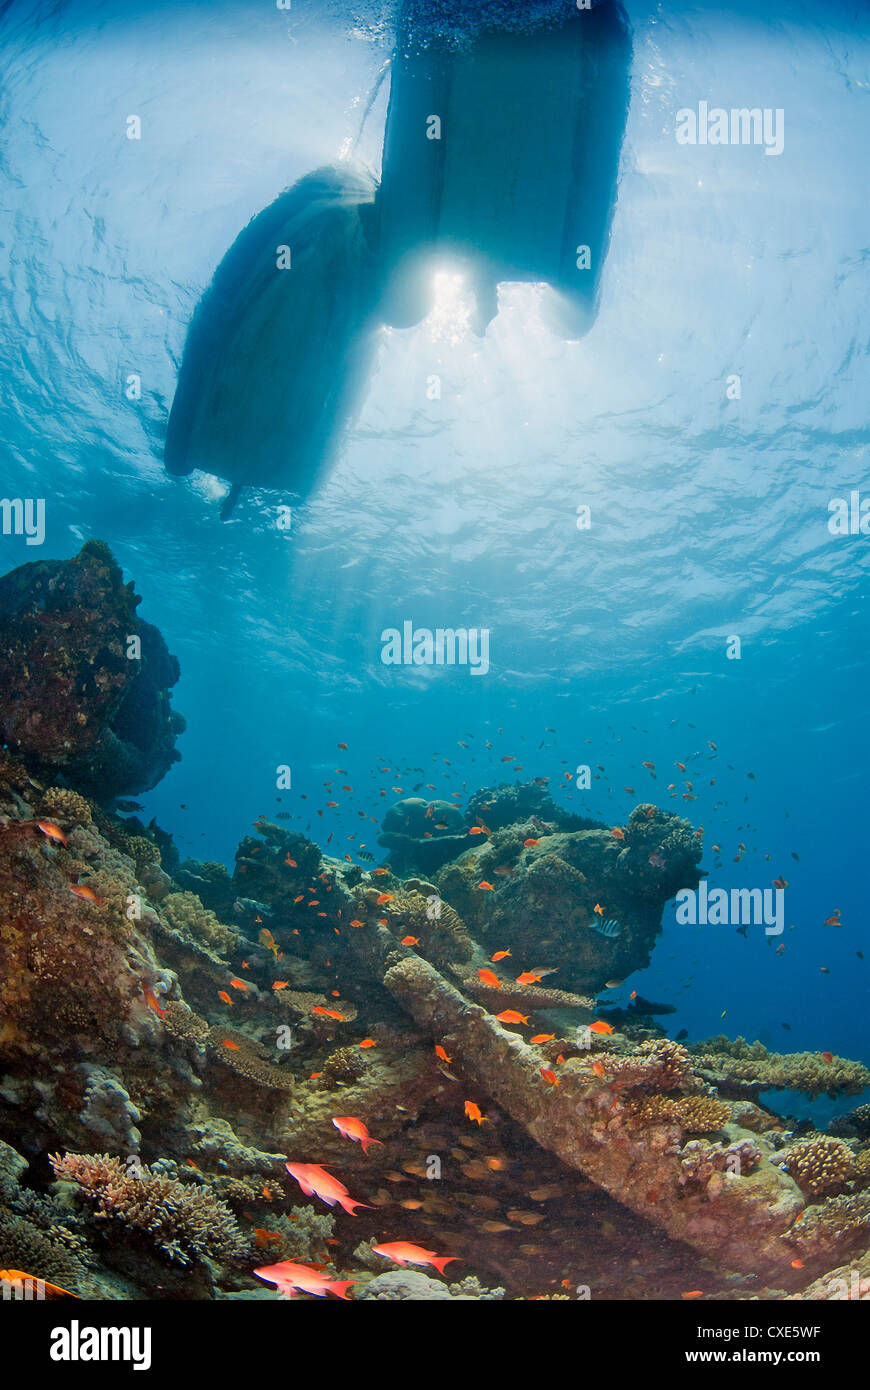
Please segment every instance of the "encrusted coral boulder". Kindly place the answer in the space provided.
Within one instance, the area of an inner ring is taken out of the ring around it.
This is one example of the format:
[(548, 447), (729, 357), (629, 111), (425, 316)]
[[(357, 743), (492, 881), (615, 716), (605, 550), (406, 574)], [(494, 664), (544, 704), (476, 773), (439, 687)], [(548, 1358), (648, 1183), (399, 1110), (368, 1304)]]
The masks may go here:
[(0, 579), (0, 738), (31, 772), (50, 781), (61, 778), (71, 787), (103, 801), (125, 794), (137, 794), (154, 787), (179, 757), (174, 745), (185, 723), (171, 708), (169, 691), (179, 678), (179, 667), (158, 630), (136, 616), (139, 598), (103, 542), (90, 541), (69, 561), (40, 561), (20, 566)]

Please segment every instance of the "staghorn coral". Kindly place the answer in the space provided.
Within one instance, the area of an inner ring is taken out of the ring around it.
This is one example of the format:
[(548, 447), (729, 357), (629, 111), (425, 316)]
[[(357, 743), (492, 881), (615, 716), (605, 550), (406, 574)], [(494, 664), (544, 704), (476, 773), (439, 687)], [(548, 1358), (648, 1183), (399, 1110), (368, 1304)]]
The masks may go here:
[(643, 1123), (675, 1123), (688, 1133), (709, 1133), (721, 1130), (730, 1118), (730, 1106), (712, 1097), (702, 1096), (682, 1096), (677, 1098), (652, 1094), (632, 1106), (632, 1114)]
[(591, 996), (579, 995), (540, 985), (520, 985), (507, 978), (500, 988), (484, 984), (479, 978), (476, 970), (454, 968), (450, 971), (459, 982), (463, 990), (495, 1014), (507, 1008), (531, 1011), (558, 1009), (595, 1011), (597, 1001)]
[(805, 1193), (813, 1195), (832, 1193), (840, 1189), (846, 1181), (854, 1176), (855, 1166), (853, 1153), (843, 1141), (826, 1135), (817, 1137), (792, 1145), (788, 1150), (782, 1165), (798, 1184)]
[(184, 1265), (209, 1259), (231, 1262), (241, 1259), (248, 1251), (248, 1246), (230, 1210), (206, 1190), (185, 1185), (173, 1179), (155, 1175), (146, 1164), (127, 1169), (119, 1159), (108, 1154), (86, 1155), (50, 1155), (50, 1162), (58, 1180), (75, 1183), (86, 1198), (96, 1206), (95, 1217), (116, 1222), (127, 1229), (144, 1235), (171, 1260)]
[(191, 892), (169, 893), (162, 902), (162, 911), (170, 927), (184, 936), (188, 936), (223, 953), (230, 953), (236, 947), (237, 935), (234, 929), (220, 922), (213, 912), (205, 908), (197, 896)]

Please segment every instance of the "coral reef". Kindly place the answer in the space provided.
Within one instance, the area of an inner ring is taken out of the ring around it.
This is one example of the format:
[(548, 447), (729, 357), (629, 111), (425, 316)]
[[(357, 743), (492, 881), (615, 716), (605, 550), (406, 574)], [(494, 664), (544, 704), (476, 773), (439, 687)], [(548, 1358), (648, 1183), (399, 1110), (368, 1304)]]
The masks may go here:
[(741, 1036), (732, 1041), (720, 1035), (689, 1047), (694, 1067), (703, 1078), (715, 1084), (722, 1095), (730, 1097), (755, 1099), (764, 1091), (770, 1089), (787, 1089), (801, 1092), (812, 1098), (824, 1094), (834, 1098), (840, 1095), (858, 1094), (870, 1085), (870, 1071), (860, 1063), (835, 1056), (829, 1064), (819, 1053), (800, 1052), (789, 1054), (770, 1053), (759, 1041), (749, 1045)]
[(805, 1193), (815, 1195), (827, 1194), (841, 1191), (845, 1182), (855, 1175), (855, 1161), (851, 1150), (841, 1140), (826, 1136), (820, 1136), (794, 1144), (788, 1150), (782, 1162), (786, 1170), (796, 1181)]
[(66, 785), (102, 800), (154, 787), (178, 757), (174, 745), (185, 723), (171, 708), (169, 690), (178, 681), (179, 669), (156, 628), (136, 617), (139, 600), (104, 543), (91, 540), (69, 561), (39, 561), (23, 565), (0, 579), (0, 740), (36, 776), (62, 776)]
[(170, 1259), (182, 1264), (209, 1259), (232, 1262), (243, 1258), (248, 1252), (248, 1246), (229, 1208), (206, 1190), (190, 1188), (173, 1179), (155, 1175), (148, 1166), (135, 1164), (128, 1168), (118, 1159), (107, 1154), (89, 1155), (52, 1155), (50, 1159), (57, 1180), (74, 1183), (95, 1208), (95, 1217), (113, 1221), (142, 1234)]
[(384, 818), (378, 843), (389, 851), (391, 864), (397, 873), (432, 873), (473, 842), (461, 813), (453, 804), (439, 800), (428, 802), (418, 797), (410, 797), (397, 802), (389, 808)]

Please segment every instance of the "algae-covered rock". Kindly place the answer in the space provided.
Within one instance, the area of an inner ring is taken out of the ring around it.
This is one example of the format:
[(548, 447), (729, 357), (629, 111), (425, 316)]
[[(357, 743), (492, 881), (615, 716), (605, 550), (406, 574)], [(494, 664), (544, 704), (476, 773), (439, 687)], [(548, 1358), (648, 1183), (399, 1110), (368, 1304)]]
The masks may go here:
[(56, 779), (60, 774), (69, 786), (101, 800), (144, 791), (156, 785), (179, 756), (174, 745), (185, 723), (170, 707), (170, 690), (179, 678), (179, 667), (156, 628), (136, 616), (139, 600), (104, 543), (91, 540), (69, 561), (39, 561), (23, 565), (0, 579), (0, 739), (36, 775)]

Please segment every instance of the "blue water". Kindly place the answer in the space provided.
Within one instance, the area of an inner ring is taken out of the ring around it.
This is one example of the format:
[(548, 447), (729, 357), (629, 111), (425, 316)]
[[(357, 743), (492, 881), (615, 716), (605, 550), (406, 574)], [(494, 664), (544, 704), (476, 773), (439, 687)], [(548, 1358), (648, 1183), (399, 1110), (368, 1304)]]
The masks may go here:
[[(217, 519), (224, 485), (202, 475), (179, 484), (163, 474), (162, 439), (190, 314), (222, 256), (244, 224), (300, 175), (350, 150), (377, 168), (386, 107), (382, 91), (360, 135), (362, 112), (389, 50), (379, 10), (296, 0), (289, 14), (267, 5), (74, 3), (12, 3), (1, 17), (0, 441), (3, 495), (46, 497), (48, 534), (41, 552), (4, 536), (1, 567), (72, 555), (89, 536), (107, 539), (183, 668), (174, 703), (188, 720), (180, 763), (143, 802), (187, 854), (228, 862), (254, 817), (284, 809), (332, 853), (376, 848), (376, 825), (396, 786), (433, 781), (445, 795), (510, 779), (501, 756), (516, 755), (526, 777), (545, 776), (565, 806), (619, 824), (641, 799), (680, 809), (704, 829), (711, 885), (765, 887), (786, 876), (786, 931), (781, 939), (727, 927), (679, 927), (669, 906), (651, 967), (625, 987), (679, 1006), (669, 1030), (757, 1038), (774, 1049), (826, 1049), (869, 1062), (866, 899), (867, 536), (830, 536), (827, 502), (869, 485), (866, 460), (870, 15), (850, 4), (627, 5), (633, 31), (632, 99), (598, 322), (581, 342), (562, 343), (541, 325), (539, 287), (503, 286), (499, 316), (482, 340), (468, 330), (469, 298), (449, 265), (439, 266), (437, 309), (418, 329), (385, 332), (369, 393), (326, 486), (306, 505), (266, 492), (246, 498), (229, 524)], [(417, 625), (492, 629), (490, 672), (382, 666), (380, 632), (409, 618)], [(675, 112), (703, 101), (784, 109), (785, 151), (676, 145)], [(698, 802), (669, 799), (675, 761), (686, 761)], [(584, 762), (607, 770), (585, 794), (565, 777)], [(279, 501), (295, 505), (290, 534), (274, 525)], [(293, 791), (275, 792), (277, 765), (292, 766)], [(129, 113), (143, 117), (142, 141), (124, 138)], [(142, 376), (142, 400), (124, 398), (129, 373)], [(728, 635), (742, 637), (742, 660), (725, 659)], [(592, 506), (592, 531), (575, 526), (580, 503)], [(441, 375), (442, 400), (427, 399), (426, 378)], [(726, 399), (725, 380), (740, 374), (742, 399)], [(842, 930), (821, 924), (839, 907)]]

